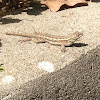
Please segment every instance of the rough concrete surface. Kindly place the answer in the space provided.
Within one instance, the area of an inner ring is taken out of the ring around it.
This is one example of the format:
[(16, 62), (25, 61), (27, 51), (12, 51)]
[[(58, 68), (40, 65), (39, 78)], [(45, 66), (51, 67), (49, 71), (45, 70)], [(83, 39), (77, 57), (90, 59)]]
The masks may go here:
[(51, 73), (46, 76), (40, 77), (39, 79), (32, 81), (29, 82), (23, 85), (18, 89), (17, 89), (10, 93), (2, 100), (100, 100), (100, 46), (97, 47), (97, 48), (90, 51), (85, 55), (83, 55), (77, 60), (73, 62), (67, 66), (66, 66), (62, 69), (56, 72)]
[[(14, 88), (18, 88), (19, 87), (25, 83), (38, 78), (45, 74), (47, 76), (50, 72), (54, 72), (59, 71), (67, 65), (69, 65), (73, 61), (79, 58), (82, 54), (86, 54), (88, 51), (93, 49), (100, 45), (100, 2), (95, 2), (90, 3), (90, 1), (88, 6), (84, 6), (66, 9), (58, 12), (53, 13), (48, 9), (45, 7), (40, 8), (40, 6), (33, 7), (29, 7), (26, 9), (22, 10), (18, 10), (11, 14), (4, 17), (0, 18), (0, 37), (2, 45), (0, 48), (0, 63), (5, 71), (1, 72), (0, 73), (0, 97), (2, 98), (8, 95)], [(61, 51), (61, 47), (48, 44), (49, 43), (37, 44), (31, 41), (27, 42), (22, 42), (22, 43), (19, 41), (27, 38), (16, 36), (8, 36), (4, 34), (7, 32), (30, 33), (40, 32), (49, 34), (62, 35), (67, 35), (72, 33), (76, 31), (83, 32), (83, 37), (80, 38), (76, 43), (69, 47), (66, 47), (67, 52), (63, 53)], [(80, 88), (81, 83), (77, 84)], [(71, 70), (74, 68), (72, 67), (69, 69)], [(70, 83), (74, 81), (68, 80), (70, 81)], [(75, 68), (73, 69), (77, 71)]]

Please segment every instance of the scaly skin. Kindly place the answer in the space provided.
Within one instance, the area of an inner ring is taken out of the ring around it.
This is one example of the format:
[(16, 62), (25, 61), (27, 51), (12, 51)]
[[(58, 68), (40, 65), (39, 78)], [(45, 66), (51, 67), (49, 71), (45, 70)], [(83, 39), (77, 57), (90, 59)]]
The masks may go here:
[(28, 40), (31, 40), (37, 43), (40, 43), (47, 42), (51, 44), (57, 45), (61, 45), (62, 49), (62, 51), (65, 51), (65, 46), (70, 46), (71, 45), (83, 35), (83, 33), (77, 32), (74, 33), (67, 36), (61, 36), (46, 34), (40, 33), (32, 34), (28, 34), (14, 33), (6, 33), (6, 35), (14, 35), (19, 36), (28, 37)]

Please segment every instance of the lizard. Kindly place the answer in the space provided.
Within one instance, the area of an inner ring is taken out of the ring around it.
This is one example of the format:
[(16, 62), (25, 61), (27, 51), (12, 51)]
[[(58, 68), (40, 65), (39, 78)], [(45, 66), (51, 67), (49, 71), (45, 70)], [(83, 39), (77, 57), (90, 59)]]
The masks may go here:
[(60, 45), (61, 47), (61, 51), (65, 52), (65, 46), (70, 46), (76, 41), (84, 34), (82, 33), (77, 31), (74, 33), (70, 34), (67, 36), (63, 36), (53, 35), (41, 33), (29, 34), (23, 33), (25, 34), (19, 33), (6, 33), (6, 35), (11, 35), (20, 36), (27, 37), (29, 38), (25, 41), (30, 40), (31, 40), (35, 42), (36, 43), (42, 43), (47, 42), (54, 45)]

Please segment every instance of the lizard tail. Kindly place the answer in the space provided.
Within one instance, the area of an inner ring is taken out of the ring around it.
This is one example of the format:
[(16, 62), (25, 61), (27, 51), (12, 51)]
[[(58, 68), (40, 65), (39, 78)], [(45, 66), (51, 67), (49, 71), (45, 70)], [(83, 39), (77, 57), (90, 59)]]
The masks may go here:
[(28, 34), (24, 34), (18, 33), (6, 33), (6, 35), (12, 35), (19, 36), (28, 37), (32, 37)]

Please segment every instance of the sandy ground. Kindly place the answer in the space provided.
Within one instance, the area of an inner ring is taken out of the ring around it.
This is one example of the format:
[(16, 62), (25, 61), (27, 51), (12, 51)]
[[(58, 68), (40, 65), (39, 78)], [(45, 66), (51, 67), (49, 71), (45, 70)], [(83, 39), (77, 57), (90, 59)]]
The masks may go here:
[[(27, 8), (29, 9), (24, 9), (24, 11), (19, 10), (10, 15), (8, 15), (2, 18), (0, 18), (0, 37), (2, 44), (0, 55), (0, 64), (3, 64), (2, 68), (6, 71), (0, 72), (0, 91), (2, 95), (5, 90), (7, 92), (11, 91), (14, 87), (18, 87), (22, 84), (34, 79), (38, 78), (43, 75), (48, 75), (48, 73), (57, 71), (63, 68), (67, 65), (68, 65), (73, 61), (79, 58), (82, 54), (86, 54), (88, 51), (97, 47), (97, 45), (100, 45), (100, 2), (96, 3), (91, 3), (87, 6), (73, 8), (62, 10), (58, 12), (52, 13), (50, 10), (43, 7), (40, 9), (37, 5), (37, 8), (31, 7)], [(24, 37), (10, 36), (5, 35), (6, 32), (30, 33), (39, 32), (56, 35), (61, 35), (65, 36), (74, 32), (76, 31), (83, 32), (83, 37), (81, 37), (79, 41), (78, 41), (70, 47), (66, 47), (67, 52), (63, 53), (61, 51), (61, 47), (48, 44), (49, 43), (37, 44), (31, 41), (22, 43), (18, 41), (21, 40), (25, 39)]]

